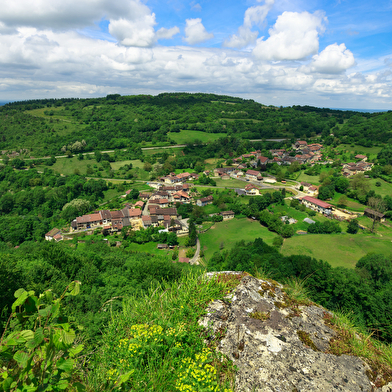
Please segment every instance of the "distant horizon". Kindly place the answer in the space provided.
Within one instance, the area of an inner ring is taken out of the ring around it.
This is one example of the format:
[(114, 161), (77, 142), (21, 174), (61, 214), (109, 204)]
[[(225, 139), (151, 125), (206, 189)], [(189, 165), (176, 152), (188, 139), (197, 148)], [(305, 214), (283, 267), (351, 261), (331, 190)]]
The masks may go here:
[[(309, 106), (318, 108), (323, 109), (346, 111), (365, 112), (370, 113), (387, 112), (392, 110), (392, 109), (363, 109), (347, 108), (343, 108), (329, 107), (312, 105), (296, 104), (290, 105), (272, 105), (277, 107), (282, 106), (286, 107), (297, 106)], [(61, 99), (66, 97), (61, 97), (63, 98), (36, 98), (21, 100), (0, 100), (0, 106), (6, 105), (7, 103), (20, 102), (32, 100), (55, 99)], [(68, 98), (82, 99), (105, 98), (105, 96), (89, 97), (88, 98), (82, 97), (67, 97)], [(219, 95), (227, 95), (232, 97), (241, 98), (234, 95), (226, 94), (216, 94)], [(264, 102), (263, 105), (270, 105)]]

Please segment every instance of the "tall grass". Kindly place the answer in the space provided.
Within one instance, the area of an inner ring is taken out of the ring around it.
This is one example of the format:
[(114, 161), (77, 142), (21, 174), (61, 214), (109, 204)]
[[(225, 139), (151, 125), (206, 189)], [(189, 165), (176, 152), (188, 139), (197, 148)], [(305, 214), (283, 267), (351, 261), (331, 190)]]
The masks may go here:
[(130, 376), (122, 386), (122, 390), (133, 391), (230, 391), (234, 383), (234, 370), (230, 362), (214, 350), (213, 344), (208, 346), (205, 342), (206, 332), (198, 323), (210, 301), (222, 298), (238, 283), (238, 278), (223, 279), (217, 278), (207, 280), (195, 275), (189, 275), (174, 283), (164, 283), (144, 296), (133, 296), (124, 301), (122, 314), (112, 314), (112, 321), (105, 330), (100, 347), (91, 361), (88, 382), (91, 391), (103, 391), (120, 390), (118, 386), (122, 377)]

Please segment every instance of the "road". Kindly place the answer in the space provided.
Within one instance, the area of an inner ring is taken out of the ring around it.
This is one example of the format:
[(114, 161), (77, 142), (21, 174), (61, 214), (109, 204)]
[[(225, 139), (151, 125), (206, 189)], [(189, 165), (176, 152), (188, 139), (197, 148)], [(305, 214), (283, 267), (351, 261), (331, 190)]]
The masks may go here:
[(195, 254), (192, 259), (190, 259), (189, 263), (191, 264), (195, 264), (199, 257), (200, 251), (200, 242), (198, 237), (197, 236), (196, 243), (196, 250)]

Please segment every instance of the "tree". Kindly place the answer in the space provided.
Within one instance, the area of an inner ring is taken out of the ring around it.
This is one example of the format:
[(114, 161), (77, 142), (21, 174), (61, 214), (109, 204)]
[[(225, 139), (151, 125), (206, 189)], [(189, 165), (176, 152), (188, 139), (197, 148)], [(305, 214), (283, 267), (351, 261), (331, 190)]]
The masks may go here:
[(349, 223), (348, 227), (347, 228), (347, 233), (352, 234), (356, 234), (358, 232), (359, 228), (359, 224), (357, 219), (352, 219)]
[(349, 180), (346, 178), (341, 176), (336, 179), (334, 185), (335, 183), (335, 188), (337, 192), (342, 193), (346, 193), (346, 192), (350, 185)]
[(353, 176), (350, 184), (352, 188), (358, 192), (358, 194), (364, 195), (365, 194), (369, 191), (370, 187), (369, 179), (365, 178), (364, 174), (363, 173), (359, 173)]
[(346, 208), (345, 207), (347, 206), (348, 200), (347, 196), (343, 195), (339, 198), (338, 203), (338, 207)]

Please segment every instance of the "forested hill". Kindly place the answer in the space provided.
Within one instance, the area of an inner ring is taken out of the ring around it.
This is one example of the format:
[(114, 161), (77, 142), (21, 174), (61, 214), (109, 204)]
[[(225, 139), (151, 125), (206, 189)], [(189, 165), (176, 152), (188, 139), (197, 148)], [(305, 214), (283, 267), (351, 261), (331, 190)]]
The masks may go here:
[(195, 130), (247, 139), (271, 138), (278, 137), (298, 138), (309, 137), (321, 134), (325, 137), (332, 133), (348, 142), (354, 137), (367, 145), (371, 139), (367, 137), (371, 129), (372, 140), (386, 141), (391, 138), (391, 112), (373, 114), (295, 106), (284, 108), (263, 105), (251, 100), (211, 94), (166, 93), (156, 96), (143, 95), (135, 96), (121, 96), (115, 93), (104, 98), (78, 99), (54, 99), (34, 100), (10, 103), (0, 107), (0, 150), (15, 151), (26, 149), (26, 155), (37, 157), (48, 155), (57, 155), (68, 150), (72, 153), (107, 149), (134, 148), (138, 145), (163, 145), (174, 144), (171, 134), (183, 130)]

